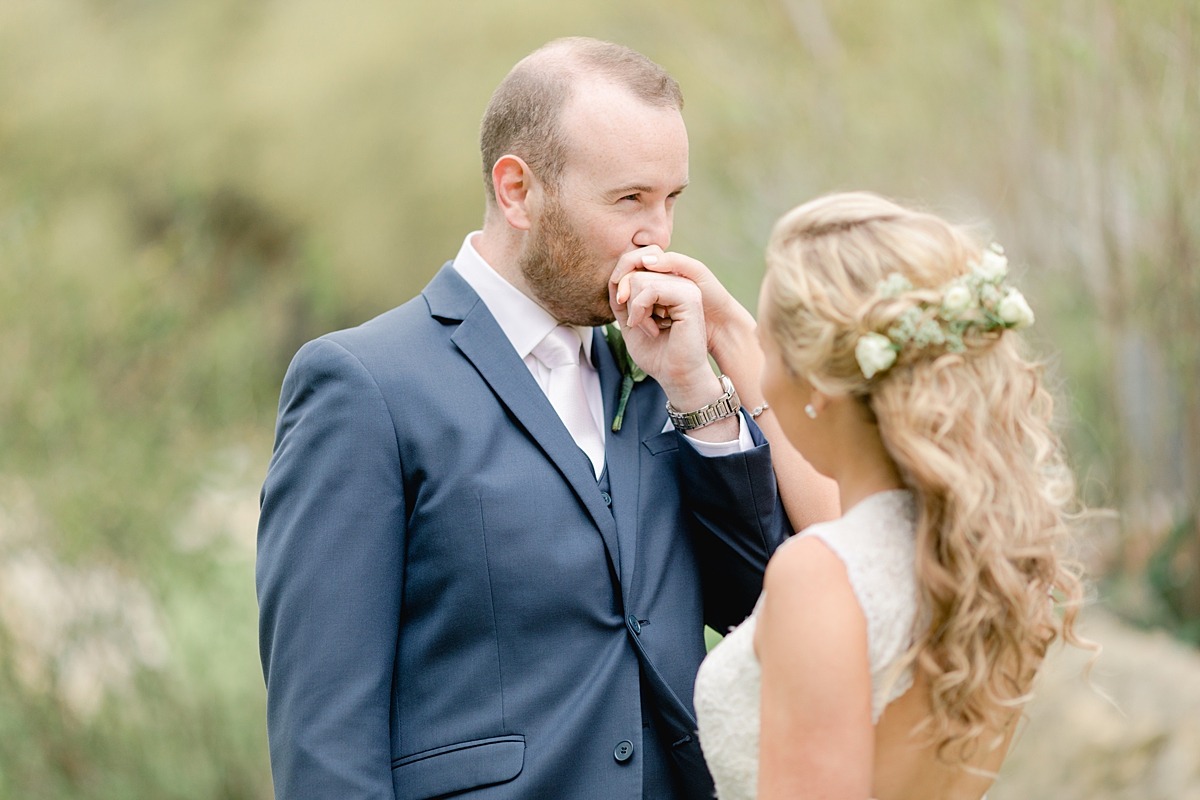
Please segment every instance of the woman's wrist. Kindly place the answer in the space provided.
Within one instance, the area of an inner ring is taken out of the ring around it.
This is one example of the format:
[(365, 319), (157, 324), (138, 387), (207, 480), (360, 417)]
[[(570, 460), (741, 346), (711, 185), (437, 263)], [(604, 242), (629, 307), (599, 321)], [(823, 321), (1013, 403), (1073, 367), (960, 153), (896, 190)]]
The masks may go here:
[(735, 302), (731, 312), (722, 316), (721, 322), (713, 326), (710, 341), (710, 352), (723, 372), (732, 376), (736, 373), (745, 373), (748, 368), (753, 368), (755, 379), (757, 375), (757, 366), (761, 360), (761, 352), (757, 337), (757, 323), (752, 315), (743, 307)]

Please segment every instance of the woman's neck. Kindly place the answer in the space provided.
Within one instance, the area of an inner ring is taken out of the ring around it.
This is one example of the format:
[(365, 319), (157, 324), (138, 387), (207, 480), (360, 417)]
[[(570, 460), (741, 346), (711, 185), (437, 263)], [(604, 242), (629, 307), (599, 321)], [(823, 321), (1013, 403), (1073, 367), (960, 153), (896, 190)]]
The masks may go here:
[(903, 480), (895, 464), (887, 452), (875, 426), (871, 425), (869, 429), (854, 437), (844, 451), (845, 455), (832, 477), (837, 481), (843, 515), (863, 499), (877, 493), (906, 488)]
[(889, 464), (877, 471), (857, 472), (838, 479), (839, 494), (843, 515), (859, 502), (873, 494), (905, 488), (903, 481), (894, 467)]

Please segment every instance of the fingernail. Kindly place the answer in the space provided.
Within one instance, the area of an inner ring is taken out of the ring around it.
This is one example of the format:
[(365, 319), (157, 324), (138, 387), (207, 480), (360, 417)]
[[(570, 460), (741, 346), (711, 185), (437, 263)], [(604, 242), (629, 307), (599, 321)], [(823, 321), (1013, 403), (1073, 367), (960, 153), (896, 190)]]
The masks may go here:
[(643, 258), (643, 265), (652, 265), (657, 264), (659, 259), (656, 255), (644, 255)]

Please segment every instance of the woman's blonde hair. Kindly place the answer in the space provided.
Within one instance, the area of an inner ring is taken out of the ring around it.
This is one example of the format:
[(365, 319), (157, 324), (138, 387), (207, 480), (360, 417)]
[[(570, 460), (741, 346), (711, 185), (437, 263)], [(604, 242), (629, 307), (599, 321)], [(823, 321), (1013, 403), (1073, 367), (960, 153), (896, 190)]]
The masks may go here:
[[(1041, 384), (1041, 367), (1023, 357), (1020, 339), (1011, 330), (966, 331), (963, 353), (906, 343), (892, 368), (866, 379), (854, 354), (860, 335), (887, 332), (907, 308), (941, 302), (939, 288), (967, 273), (983, 252), (966, 232), (934, 215), (911, 210), (869, 193), (829, 195), (793, 209), (776, 223), (767, 251), (767, 332), (779, 346), (786, 369), (826, 394), (861, 397), (873, 413), (885, 446), (915, 498), (918, 511), (916, 577), (929, 626), (918, 631), (900, 669), (910, 665), (929, 682), (933, 708), (924, 726), (944, 760), (963, 763), (984, 748), (996, 746), (1028, 699), (1033, 679), (1051, 643), (1059, 638), (1081, 645), (1073, 629), (1083, 590), (1076, 569), (1058, 553), (1071, 521), (1076, 487), (1051, 424), (1053, 399)], [(913, 289), (888, 298), (878, 285), (894, 272), (908, 279)], [(1066, 608), (1060, 618), (1051, 600), (1052, 594)]]

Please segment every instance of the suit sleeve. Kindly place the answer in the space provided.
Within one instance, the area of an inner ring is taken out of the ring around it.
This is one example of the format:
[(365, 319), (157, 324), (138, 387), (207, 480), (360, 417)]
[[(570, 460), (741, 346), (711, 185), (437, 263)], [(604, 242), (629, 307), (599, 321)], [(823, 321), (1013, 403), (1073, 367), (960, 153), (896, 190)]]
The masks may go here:
[(769, 445), (755, 423), (743, 416), (742, 424), (748, 427), (755, 446), (746, 451), (718, 457), (706, 457), (695, 448), (681, 443), (679, 454), (683, 498), (695, 523), (696, 546), (702, 578), (705, 623), (722, 633), (743, 620), (751, 613), (761, 591), (766, 564), (774, 550), (793, 533), (782, 505), (771, 461)]
[(391, 775), (390, 716), (403, 578), (405, 510), (396, 430), (377, 384), (358, 359), (335, 342), (325, 339), (308, 343), (295, 357), (283, 382), (274, 451), (262, 492), (256, 573), (261, 657), (267, 689), (267, 723), (276, 798), (394, 798)]

